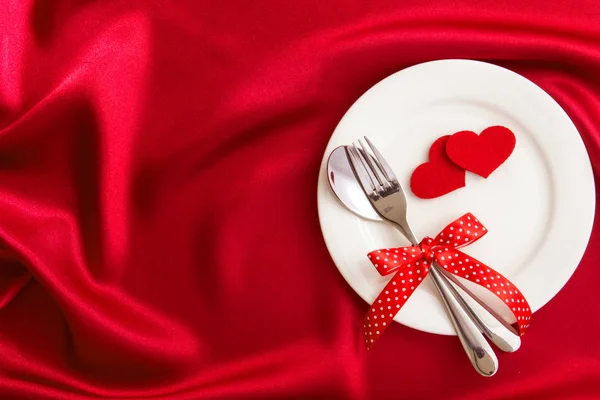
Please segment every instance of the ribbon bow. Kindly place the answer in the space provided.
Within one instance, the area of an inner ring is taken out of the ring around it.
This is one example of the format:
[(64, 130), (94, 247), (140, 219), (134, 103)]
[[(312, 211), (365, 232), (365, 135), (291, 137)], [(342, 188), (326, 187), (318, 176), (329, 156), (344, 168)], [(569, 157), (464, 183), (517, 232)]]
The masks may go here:
[(515, 285), (499, 273), (483, 263), (457, 249), (476, 241), (487, 233), (487, 229), (471, 213), (467, 213), (444, 228), (435, 238), (425, 237), (418, 246), (382, 249), (370, 252), (367, 256), (381, 275), (395, 274), (375, 300), (364, 319), (364, 329), (367, 348), (370, 350), (408, 299), (428, 274), (431, 263), (435, 260), (447, 271), (477, 284), (489, 290), (507, 305), (516, 318), (518, 332), (521, 337), (530, 325), (531, 309), (525, 298)]

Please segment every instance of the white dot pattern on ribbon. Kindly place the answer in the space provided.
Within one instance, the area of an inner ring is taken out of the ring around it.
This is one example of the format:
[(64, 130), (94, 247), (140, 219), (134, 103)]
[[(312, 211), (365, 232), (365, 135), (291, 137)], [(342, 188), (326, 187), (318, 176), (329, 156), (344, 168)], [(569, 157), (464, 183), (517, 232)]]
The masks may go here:
[[(508, 279), (498, 273), (481, 262), (459, 251), (457, 258), (462, 261), (466, 267), (452, 270), (454, 274), (484, 287), (490, 291), (504, 302), (511, 310), (517, 319), (517, 323), (521, 336), (529, 326), (531, 318), (531, 310), (525, 298)], [(449, 265), (447, 261), (441, 260), (441, 257), (437, 257), (438, 262), (446, 269)], [(521, 307), (512, 307), (513, 304), (521, 305)]]
[[(370, 349), (393, 319), (395, 315), (405, 303), (427, 274), (429, 269), (429, 263), (426, 261), (419, 261), (418, 267), (415, 262), (407, 262), (403, 264), (400, 270), (388, 283), (375, 301), (365, 317), (364, 322), (365, 341), (368, 349)], [(416, 277), (418, 281), (412, 278), (404, 279), (405, 274)], [(383, 266), (379, 267), (387, 273), (387, 269)], [(421, 254), (420, 249), (417, 250), (418, 254)]]
[[(398, 248), (382, 249), (368, 254), (368, 258), (373, 264), (379, 273), (383, 276), (397, 271), (401, 266), (406, 264), (408, 258), (411, 258), (411, 263), (414, 257), (420, 257), (422, 253), (420, 246), (409, 246), (411, 247)], [(391, 254), (397, 255), (398, 259), (390, 258), (392, 259), (381, 259), (382, 255)], [(403, 261), (398, 261), (399, 258)]]
[(379, 295), (368, 312), (364, 320), (364, 335), (367, 349), (371, 349), (398, 312), (430, 271), (428, 258), (434, 257), (442, 267), (458, 276), (485, 287), (504, 302), (516, 317), (519, 332), (522, 336), (529, 326), (531, 319), (531, 309), (521, 292), (506, 278), (483, 263), (457, 250), (457, 248), (462, 247), (479, 239), (487, 233), (487, 229), (472, 214), (468, 213), (447, 226), (435, 239), (424, 238), (420, 246), (382, 249), (369, 253), (368, 257), (381, 275), (395, 274)]
[[(437, 261), (446, 269), (455, 268), (451, 270), (454, 274), (484, 287), (493, 293), (506, 304), (525, 304), (525, 307), (509, 307), (515, 316), (520, 334), (524, 334), (529, 325), (531, 318), (531, 310), (525, 298), (509, 280), (481, 262), (455, 249), (480, 239), (487, 233), (487, 229), (469, 212), (446, 227), (443, 231), (455, 231), (462, 232), (462, 240), (457, 236), (448, 244), (443, 235), (439, 235), (433, 240), (435, 248), (442, 248), (443, 252), (436, 254)], [(515, 290), (503, 290), (507, 287), (513, 288)], [(469, 228), (465, 232), (464, 227)]]

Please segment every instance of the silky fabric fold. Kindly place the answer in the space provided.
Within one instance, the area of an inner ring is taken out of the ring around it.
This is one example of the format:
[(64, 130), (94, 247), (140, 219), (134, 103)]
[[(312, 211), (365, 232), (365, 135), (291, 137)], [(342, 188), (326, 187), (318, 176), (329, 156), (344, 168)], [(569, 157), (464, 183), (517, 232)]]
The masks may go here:
[(462, 399), (600, 399), (600, 325), (597, 286), (600, 281), (600, 223), (597, 217), (588, 248), (577, 270), (562, 291), (535, 315), (524, 345), (514, 354), (499, 354), (501, 368), (492, 379), (474, 373), (456, 337), (433, 335), (393, 324), (369, 354), (362, 340), (362, 319), (369, 306), (350, 289), (331, 260), (321, 235), (317, 215), (316, 186), (322, 154), (333, 130), (350, 105), (371, 86), (392, 73), (420, 62), (446, 58), (463, 58), (491, 62), (522, 74), (543, 88), (565, 109), (581, 133), (597, 179), (600, 163), (600, 8), (595, 0), (558, 1), (476, 0), (404, 1), (173, 1), (7, 0), (0, 4), (0, 399)]

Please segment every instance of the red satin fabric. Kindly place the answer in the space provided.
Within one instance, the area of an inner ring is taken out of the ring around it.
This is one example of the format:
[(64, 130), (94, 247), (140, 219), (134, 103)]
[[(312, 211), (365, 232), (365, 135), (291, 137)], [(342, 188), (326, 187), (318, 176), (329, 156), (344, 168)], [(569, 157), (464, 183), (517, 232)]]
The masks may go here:
[(546, 90), (565, 108), (581, 132), (597, 175), (600, 167), (600, 13), (597, 0), (558, 1), (554, 0), (330, 1), (165, 1), (9, 0), (0, 2), (0, 399), (87, 399), (96, 397), (138, 399), (600, 399), (600, 302), (597, 297), (600, 280), (600, 222), (598, 218), (586, 255), (568, 285), (536, 315), (520, 350), (513, 354), (499, 354), (500, 370), (492, 379), (475, 374), (456, 338), (426, 334), (395, 324), (368, 355), (361, 338), (362, 318), (368, 307), (345, 283), (330, 258), (320, 234), (316, 205), (316, 181), (323, 150), (337, 122), (352, 103), (372, 85), (391, 73), (419, 62), (443, 58), (466, 58), (493, 62), (525, 75)]

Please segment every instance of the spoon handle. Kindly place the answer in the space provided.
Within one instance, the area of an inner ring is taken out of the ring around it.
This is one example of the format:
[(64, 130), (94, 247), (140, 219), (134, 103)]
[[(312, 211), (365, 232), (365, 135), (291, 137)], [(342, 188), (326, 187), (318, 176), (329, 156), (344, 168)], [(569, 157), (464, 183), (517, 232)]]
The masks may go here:
[(430, 274), (439, 292), (462, 345), (474, 368), (483, 376), (491, 376), (495, 374), (498, 368), (498, 361), (494, 352), (476, 325), (470, 314), (463, 308), (456, 290), (448, 281), (443, 278), (444, 274), (440, 271), (438, 263), (433, 263)]
[[(495, 374), (498, 368), (498, 361), (494, 352), (482, 333), (482, 331), (477, 323), (482, 321), (478, 318), (473, 318), (474, 312), (450, 282), (437, 262), (433, 261), (431, 266), (430, 273), (435, 285), (439, 292), (448, 315), (457, 333), (457, 335), (473, 367), (483, 376), (491, 376)], [(418, 241), (407, 222), (394, 224), (406, 237), (413, 245), (418, 245)]]

